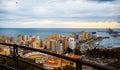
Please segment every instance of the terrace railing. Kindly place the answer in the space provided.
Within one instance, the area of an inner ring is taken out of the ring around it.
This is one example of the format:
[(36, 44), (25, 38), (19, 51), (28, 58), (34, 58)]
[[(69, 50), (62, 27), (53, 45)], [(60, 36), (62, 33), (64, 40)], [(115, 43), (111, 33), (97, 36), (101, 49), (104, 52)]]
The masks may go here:
[(22, 62), (32, 65), (40, 69), (45, 70), (47, 69), (43, 66), (41, 66), (37, 64), (29, 62), (23, 59), (18, 58), (18, 54), (19, 56), (18, 52), (18, 48), (23, 48), (23, 49), (35, 51), (43, 53), (54, 56), (60, 58), (71, 61), (76, 63), (76, 70), (82, 70), (82, 65), (84, 65), (92, 67), (96, 69), (105, 70), (116, 70), (114, 68), (105, 66), (104, 65), (96, 64), (86, 61), (79, 59), (69, 57), (62, 55), (57, 54), (52, 52), (49, 52), (44, 50), (32, 48), (30, 47), (22, 46), (14, 44), (0, 43), (0, 45), (4, 45), (9, 46), (14, 48), (12, 48), (13, 50), (13, 55), (14, 53), (13, 57), (8, 56), (0, 54), (0, 56), (1, 56), (13, 59), (14, 61), (14, 67), (12, 67), (2, 64), (0, 64), (0, 67), (3, 67), (7, 69), (15, 70), (19, 70), (19, 62), (18, 64), (19, 61)]

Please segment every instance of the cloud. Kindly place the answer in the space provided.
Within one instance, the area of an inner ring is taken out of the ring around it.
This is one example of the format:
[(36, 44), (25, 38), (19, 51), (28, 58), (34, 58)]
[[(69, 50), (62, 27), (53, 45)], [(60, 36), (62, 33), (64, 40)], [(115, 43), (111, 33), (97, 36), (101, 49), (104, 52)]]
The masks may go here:
[(16, 28), (87, 28), (85, 27), (90, 28), (110, 28), (108, 27), (115, 28), (119, 28), (120, 24), (117, 22), (88, 22), (74, 21), (62, 21), (47, 19), (49, 20), (44, 19), (46, 20), (38, 20), (34, 19), (32, 20), (17, 22), (13, 22), (15, 23), (10, 22), (10, 23), (1, 24), (2, 26), (2, 28), (12, 28), (14, 26)]
[(88, 0), (91, 1), (102, 2), (112, 2), (117, 0)]
[[(119, 0), (86, 0), (17, 0), (18, 4), (17, 5), (15, 0), (1, 0), (0, 5), (0, 25), (7, 23), (9, 27), (9, 25), (14, 25), (19, 27), (19, 26), (22, 22), (26, 22), (27, 26), (31, 26), (32, 28), (32, 24), (30, 23), (36, 23), (36, 25), (40, 23), (37, 22), (40, 21), (41, 25), (43, 25), (47, 22), (42, 23), (44, 22), (41, 23), (41, 20), (49, 21), (56, 20), (52, 23), (53, 22), (49, 23), (52, 25), (56, 22), (55, 26), (56, 25), (55, 27), (59, 27), (59, 22), (58, 24), (56, 21), (63, 22), (82, 22), (114, 22), (112, 21), (120, 22), (119, 18), (120, 14), (119, 12), (120, 12), (119, 8), (120, 8)], [(19, 23), (19, 24), (15, 24), (13, 23)], [(61, 27), (64, 27), (62, 24)], [(45, 26), (47, 26), (46, 24)], [(25, 27), (24, 25), (23, 27)], [(70, 23), (69, 24), (70, 26)]]

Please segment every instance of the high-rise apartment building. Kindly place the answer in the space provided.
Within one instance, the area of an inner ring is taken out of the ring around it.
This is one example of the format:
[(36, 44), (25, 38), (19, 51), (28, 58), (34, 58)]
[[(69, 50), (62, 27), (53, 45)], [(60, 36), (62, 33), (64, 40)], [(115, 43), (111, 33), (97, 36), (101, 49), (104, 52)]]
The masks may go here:
[(68, 46), (68, 38), (67, 37), (63, 37), (63, 47), (65, 51)]
[(69, 48), (74, 49), (75, 49), (75, 39), (71, 37), (68, 39)]
[(22, 40), (22, 35), (18, 35), (18, 42), (21, 42)]
[(56, 42), (57, 44), (56, 40), (52, 39), (50, 41), (50, 47), (51, 51), (57, 52), (56, 51)]
[(61, 35), (60, 37), (60, 34), (52, 34), (48, 37), (51, 39), (60, 39)]
[(92, 32), (82, 32), (82, 42), (83, 40), (87, 40), (91, 38), (92, 38)]

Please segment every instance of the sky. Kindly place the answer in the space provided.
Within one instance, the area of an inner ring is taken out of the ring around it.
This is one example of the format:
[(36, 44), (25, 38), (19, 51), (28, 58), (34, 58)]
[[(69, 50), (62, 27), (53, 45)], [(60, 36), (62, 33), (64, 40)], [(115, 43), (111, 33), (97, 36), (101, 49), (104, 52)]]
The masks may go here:
[(110, 28), (120, 28), (120, 0), (0, 0), (0, 28)]

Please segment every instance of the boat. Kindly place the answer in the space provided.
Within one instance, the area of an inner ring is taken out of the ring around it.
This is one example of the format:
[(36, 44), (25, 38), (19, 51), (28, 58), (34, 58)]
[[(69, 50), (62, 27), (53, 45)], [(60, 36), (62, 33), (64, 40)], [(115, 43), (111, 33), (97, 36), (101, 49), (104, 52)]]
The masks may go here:
[(114, 31), (110, 28), (109, 27), (108, 32), (110, 35), (115, 37), (120, 36), (120, 32), (116, 31)]

